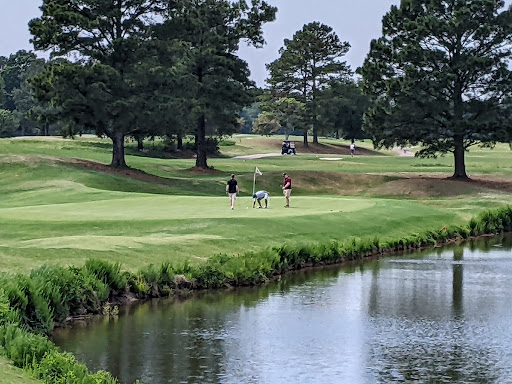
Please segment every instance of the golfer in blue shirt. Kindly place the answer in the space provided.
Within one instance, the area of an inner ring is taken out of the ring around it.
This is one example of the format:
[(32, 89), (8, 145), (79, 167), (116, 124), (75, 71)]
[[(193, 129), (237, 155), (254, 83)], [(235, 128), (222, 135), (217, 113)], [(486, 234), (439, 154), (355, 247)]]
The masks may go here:
[(256, 202), (258, 202), (259, 206), (258, 208), (262, 208), (261, 200), (264, 199), (265, 203), (265, 209), (268, 208), (268, 204), (269, 194), (267, 191), (261, 190), (259, 191), (257, 191), (253, 196), (253, 209), (255, 206)]

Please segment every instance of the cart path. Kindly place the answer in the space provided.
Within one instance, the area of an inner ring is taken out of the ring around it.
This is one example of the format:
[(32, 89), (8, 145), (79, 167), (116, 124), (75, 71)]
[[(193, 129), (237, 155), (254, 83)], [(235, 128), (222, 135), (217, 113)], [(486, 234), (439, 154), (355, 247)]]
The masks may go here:
[(275, 157), (282, 156), (281, 153), (266, 153), (264, 154), (258, 154), (243, 156), (238, 156), (232, 158), (235, 160), (251, 160), (269, 157)]

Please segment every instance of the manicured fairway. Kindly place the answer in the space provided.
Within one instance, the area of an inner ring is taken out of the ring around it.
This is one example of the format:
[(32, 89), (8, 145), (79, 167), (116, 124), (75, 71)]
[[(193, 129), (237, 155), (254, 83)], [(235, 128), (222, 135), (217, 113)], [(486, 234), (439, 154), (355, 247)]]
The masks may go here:
[[(287, 243), (303, 243), (366, 237), (398, 238), (428, 229), (437, 229), (447, 224), (461, 224), (482, 210), (502, 206), (512, 201), (512, 195), (505, 190), (483, 188), (477, 184), (449, 182), (441, 178), (450, 174), (451, 159), (422, 159), (399, 157), (393, 152), (351, 158), (337, 154), (341, 161), (321, 161), (322, 155), (304, 154), (246, 161), (227, 158), (210, 159), (217, 171), (205, 174), (192, 173), (193, 159), (167, 159), (130, 155), (126, 158), (130, 165), (146, 172), (137, 174), (113, 171), (101, 165), (109, 161), (110, 144), (106, 141), (89, 137), (75, 140), (56, 139), (0, 139), (0, 271), (26, 272), (42, 264), (81, 265), (90, 257), (123, 263), (123, 268), (135, 270), (151, 264), (191, 262), (198, 263), (217, 253), (235, 254)], [(506, 181), (512, 173), (512, 152), (502, 145), (494, 151), (480, 150), (468, 157), (468, 163), (482, 174), (496, 175)], [(236, 145), (224, 148), (226, 154), (273, 152), (276, 139), (240, 136)], [(256, 165), (263, 171), (257, 186), (271, 192), (270, 209), (252, 209), (252, 176)], [(230, 172), (236, 172), (242, 191), (235, 210), (231, 212), (225, 193), (225, 183)], [(280, 187), (282, 170), (289, 171), (294, 181), (291, 209), (285, 209)], [(433, 179), (410, 179), (420, 171)], [(331, 140), (327, 149), (337, 148), (341, 142)], [(82, 159), (99, 162), (84, 163)]]

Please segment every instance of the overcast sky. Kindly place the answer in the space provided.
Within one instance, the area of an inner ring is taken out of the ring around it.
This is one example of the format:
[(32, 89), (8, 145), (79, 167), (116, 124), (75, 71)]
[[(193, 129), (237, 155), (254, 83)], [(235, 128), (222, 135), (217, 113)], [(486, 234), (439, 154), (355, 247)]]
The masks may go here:
[[(259, 86), (264, 86), (264, 81), (267, 76), (265, 64), (270, 63), (278, 57), (278, 50), (283, 46), (284, 38), (291, 38), (296, 31), (301, 29), (303, 25), (313, 21), (318, 21), (333, 27), (341, 40), (349, 42), (352, 47), (345, 58), (354, 70), (361, 65), (369, 49), (369, 44), (372, 38), (379, 37), (381, 32), (381, 20), (392, 4), (398, 4), (400, 0), (266, 0), (271, 4), (278, 7), (277, 21), (266, 25), (264, 29), (267, 43), (265, 47), (261, 49), (243, 46), (239, 54), (249, 63), (253, 79)], [(0, 0), (1, 5), (0, 20), (0, 56), (7, 56), (21, 49), (34, 49), (29, 42), (30, 36), (27, 25), (29, 20), (40, 15), (41, 0)]]
[[(349, 42), (352, 47), (345, 58), (354, 70), (361, 65), (368, 51), (371, 39), (379, 37), (381, 33), (381, 21), (383, 16), (390, 8), (392, 4), (399, 4), (399, 0), (266, 0), (279, 8), (276, 22), (266, 25), (264, 29), (267, 45), (262, 49), (242, 47), (240, 54), (249, 64), (252, 73), (252, 77), (260, 86), (264, 86), (264, 81), (267, 76), (265, 66), (277, 58), (279, 49), (283, 44), (284, 38), (291, 38), (296, 31), (301, 29), (303, 25), (313, 21), (318, 21), (333, 27), (341, 40)], [(15, 52), (20, 49), (32, 49), (29, 42), (30, 36), (27, 25), (29, 20), (40, 15), (39, 7), (42, 0), (0, 0), (1, 5), (0, 22), (0, 55), (5, 56)], [(506, 4), (510, 4), (512, 0), (507, 0)]]

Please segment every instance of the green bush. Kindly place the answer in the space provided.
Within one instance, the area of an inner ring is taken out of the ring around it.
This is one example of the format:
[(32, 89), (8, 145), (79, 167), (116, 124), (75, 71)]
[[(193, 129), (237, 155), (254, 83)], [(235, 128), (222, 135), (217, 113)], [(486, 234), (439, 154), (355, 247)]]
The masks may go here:
[(85, 265), (85, 269), (90, 273), (94, 275), (111, 289), (118, 292), (126, 290), (127, 285), (127, 278), (125, 274), (121, 272), (121, 267), (120, 263), (112, 264), (102, 260), (92, 259), (87, 261)]
[(17, 324), (8, 324), (0, 327), (0, 343), (4, 348), (7, 357), (11, 359), (15, 365), (19, 367), (32, 366), (35, 362), (39, 362), (46, 353), (56, 350), (57, 347), (44, 336), (31, 333), (23, 329)]
[(28, 276), (18, 274), (16, 275), (3, 275), (0, 279), (0, 285), (8, 299), (11, 309), (19, 313), (22, 323), (34, 330), (45, 332), (50, 332), (53, 328), (53, 314), (48, 301), (44, 297), (42, 293), (43, 286), (32, 281)]
[(11, 309), (9, 299), (1, 287), (0, 289), (0, 326), (4, 325), (8, 323), (19, 323), (20, 319), (19, 313)]

